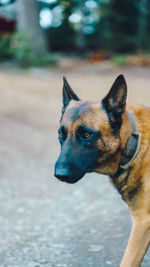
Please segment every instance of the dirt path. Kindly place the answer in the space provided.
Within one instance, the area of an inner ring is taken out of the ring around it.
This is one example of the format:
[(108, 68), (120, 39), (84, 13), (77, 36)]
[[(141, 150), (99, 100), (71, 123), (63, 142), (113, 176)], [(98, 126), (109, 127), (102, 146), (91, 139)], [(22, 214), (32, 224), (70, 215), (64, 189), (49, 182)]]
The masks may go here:
[[(107, 92), (116, 76), (120, 73), (124, 73), (128, 83), (129, 89), (128, 101), (150, 105), (150, 69), (120, 69), (109, 66), (86, 66), (82, 64), (78, 66), (67, 66), (59, 69), (33, 70), (25, 73), (0, 68), (0, 267), (37, 267), (41, 266), (48, 267), (89, 267), (118, 266), (124, 251), (130, 229), (130, 220), (127, 208), (118, 194), (110, 184), (107, 177), (94, 174), (87, 175), (81, 181), (74, 185), (65, 184), (56, 180), (53, 175), (53, 166), (59, 152), (59, 145), (57, 139), (57, 129), (61, 107), (62, 73), (67, 76), (72, 86), (82, 99), (101, 99)], [(142, 266), (149, 267), (150, 258), (148, 252)]]

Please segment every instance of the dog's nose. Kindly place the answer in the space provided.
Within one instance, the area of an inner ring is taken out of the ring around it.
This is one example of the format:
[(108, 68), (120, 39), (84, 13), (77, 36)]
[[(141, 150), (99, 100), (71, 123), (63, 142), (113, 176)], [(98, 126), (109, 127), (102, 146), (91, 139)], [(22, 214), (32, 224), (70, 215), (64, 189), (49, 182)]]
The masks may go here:
[(64, 168), (58, 169), (56, 167), (55, 171), (55, 175), (54, 173), (55, 177), (56, 177), (60, 180), (63, 181), (67, 180), (71, 175), (70, 171), (68, 169)]

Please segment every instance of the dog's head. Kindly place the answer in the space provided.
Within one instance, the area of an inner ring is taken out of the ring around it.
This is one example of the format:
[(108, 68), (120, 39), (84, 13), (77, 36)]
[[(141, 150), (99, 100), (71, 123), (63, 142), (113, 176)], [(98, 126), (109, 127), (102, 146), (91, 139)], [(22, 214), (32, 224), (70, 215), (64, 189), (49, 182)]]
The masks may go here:
[(83, 177), (85, 173), (90, 172), (98, 171), (100, 168), (102, 173), (108, 174), (107, 170), (103, 170), (103, 166), (107, 169), (107, 163), (115, 153), (119, 150), (120, 144), (120, 129), (122, 122), (122, 116), (125, 110), (126, 103), (127, 89), (126, 83), (122, 74), (116, 79), (109, 92), (103, 100), (94, 102), (90, 101), (81, 101), (79, 98), (71, 88), (66, 79), (64, 77), (63, 96), (63, 104), (62, 115), (58, 132), (61, 146), (61, 151), (58, 159), (55, 165), (55, 176), (60, 180), (70, 183), (74, 183)]

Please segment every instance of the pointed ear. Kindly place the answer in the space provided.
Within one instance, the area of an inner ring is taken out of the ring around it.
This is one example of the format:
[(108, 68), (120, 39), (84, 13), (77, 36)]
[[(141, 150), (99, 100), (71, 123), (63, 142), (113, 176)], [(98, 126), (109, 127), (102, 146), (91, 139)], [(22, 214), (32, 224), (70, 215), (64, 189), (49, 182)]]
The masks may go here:
[(76, 95), (72, 89), (67, 81), (66, 77), (63, 77), (63, 83), (64, 81), (63, 86), (63, 109), (65, 109), (71, 100), (80, 101), (79, 97)]
[(116, 79), (109, 92), (106, 96), (102, 101), (103, 107), (104, 107), (109, 118), (109, 120), (112, 126), (119, 128), (120, 128), (122, 120), (121, 121), (122, 113), (125, 111), (127, 94), (127, 87), (125, 79), (123, 75), (119, 75)]

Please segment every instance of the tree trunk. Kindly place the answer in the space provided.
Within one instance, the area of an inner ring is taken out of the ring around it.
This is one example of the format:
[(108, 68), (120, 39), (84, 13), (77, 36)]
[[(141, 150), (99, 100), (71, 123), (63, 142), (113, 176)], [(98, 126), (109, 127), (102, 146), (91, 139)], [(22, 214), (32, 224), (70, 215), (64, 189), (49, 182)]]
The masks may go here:
[(147, 32), (147, 28), (148, 16), (149, 5), (149, 1), (145, 0), (141, 0), (142, 10), (141, 8), (139, 19), (139, 30), (138, 34), (139, 38), (138, 37), (139, 41), (139, 49), (146, 49), (147, 47), (147, 41), (146, 39), (148, 34), (149, 37), (149, 32)]
[(85, 5), (85, 0), (80, 0), (79, 5), (80, 10), (82, 15), (82, 18), (80, 24), (80, 28), (77, 33), (76, 38), (76, 45), (79, 50), (80, 51), (84, 51), (85, 47), (85, 37), (83, 31), (84, 21), (83, 23), (83, 18), (85, 10), (84, 3)]
[(34, 46), (34, 52), (37, 54), (44, 54), (46, 51), (46, 42), (45, 38), (44, 33), (39, 24), (39, 19), (40, 3), (36, 0), (17, 0), (17, 27), (19, 31), (27, 32), (31, 33), (31, 40)]

